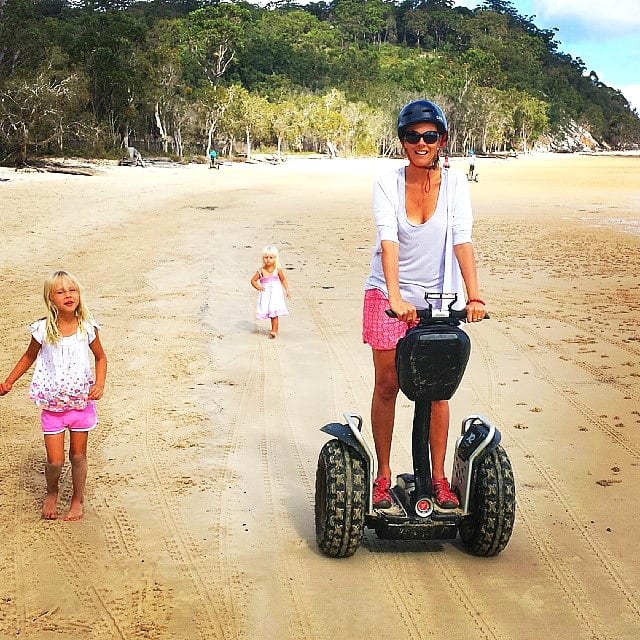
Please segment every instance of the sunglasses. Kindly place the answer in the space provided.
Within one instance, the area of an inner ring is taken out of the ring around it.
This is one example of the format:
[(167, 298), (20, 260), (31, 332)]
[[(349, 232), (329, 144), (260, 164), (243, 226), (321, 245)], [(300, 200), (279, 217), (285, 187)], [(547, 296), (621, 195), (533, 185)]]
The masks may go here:
[(433, 144), (437, 142), (440, 137), (440, 133), (436, 131), (427, 131), (421, 134), (416, 131), (409, 131), (404, 134), (404, 141), (405, 141), (411, 144), (417, 144), (421, 139), (427, 144)]

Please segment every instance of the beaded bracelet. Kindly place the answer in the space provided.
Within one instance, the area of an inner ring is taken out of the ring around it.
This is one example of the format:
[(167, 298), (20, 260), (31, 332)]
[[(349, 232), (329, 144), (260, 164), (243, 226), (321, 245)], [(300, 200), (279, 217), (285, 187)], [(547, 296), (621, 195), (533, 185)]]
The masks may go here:
[(484, 300), (477, 298), (473, 298), (467, 300), (466, 304), (473, 303), (471, 302), (479, 303), (485, 306), (486, 306), (486, 302), (485, 304)]

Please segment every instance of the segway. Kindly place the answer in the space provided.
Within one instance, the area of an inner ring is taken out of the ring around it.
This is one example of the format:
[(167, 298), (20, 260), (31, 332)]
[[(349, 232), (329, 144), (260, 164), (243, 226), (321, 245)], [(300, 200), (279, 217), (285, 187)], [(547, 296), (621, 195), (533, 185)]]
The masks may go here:
[[(362, 434), (363, 419), (355, 413), (344, 413), (345, 423), (328, 423), (320, 430), (334, 437), (321, 448), (316, 474), (315, 497), (315, 524), (317, 544), (324, 555), (337, 558), (353, 556), (361, 543), (365, 527), (374, 530), (379, 538), (397, 540), (453, 540), (459, 535), (463, 545), (473, 555), (488, 557), (497, 555), (506, 547), (512, 532), (515, 516), (515, 484), (510, 461), (500, 442), (500, 432), (482, 415), (471, 415), (464, 419), (455, 448), (451, 484), (460, 501), (458, 509), (442, 509), (436, 503), (433, 494), (429, 446), (429, 435), (432, 400), (449, 400), (459, 386), (470, 355), (470, 338), (458, 324), (466, 318), (466, 312), (453, 309), (456, 294), (427, 294), (427, 309), (418, 310), (419, 324), (409, 330), (397, 344), (396, 359), (399, 386), (405, 395), (415, 403), (412, 436), (413, 473), (400, 473), (391, 489), (393, 503), (390, 509), (375, 509), (372, 502), (375, 460)], [(443, 309), (434, 308), (432, 302), (438, 299)]]

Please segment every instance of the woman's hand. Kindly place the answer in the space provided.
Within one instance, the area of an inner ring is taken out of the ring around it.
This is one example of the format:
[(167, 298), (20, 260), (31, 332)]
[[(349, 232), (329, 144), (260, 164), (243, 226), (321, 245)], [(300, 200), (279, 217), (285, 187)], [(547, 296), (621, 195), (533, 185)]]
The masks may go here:
[(467, 322), (475, 322), (480, 321), (484, 318), (485, 314), (485, 306), (483, 302), (479, 300), (469, 300), (466, 306), (467, 318)]
[(390, 302), (390, 308), (396, 315), (398, 319), (407, 323), (414, 323), (417, 319), (417, 312), (415, 306), (401, 299), (396, 302)]

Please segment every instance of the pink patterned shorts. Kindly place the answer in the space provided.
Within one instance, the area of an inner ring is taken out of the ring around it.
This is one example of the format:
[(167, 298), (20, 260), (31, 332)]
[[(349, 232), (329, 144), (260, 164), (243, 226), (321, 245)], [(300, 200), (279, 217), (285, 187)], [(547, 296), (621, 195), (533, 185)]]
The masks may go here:
[(384, 293), (378, 289), (365, 290), (363, 310), (363, 323), (362, 336), (363, 342), (369, 344), (374, 350), (394, 350), (399, 339), (404, 336), (408, 328), (408, 324), (395, 318), (389, 318), (384, 311), (389, 308), (389, 302)]
[(89, 431), (95, 428), (98, 422), (95, 402), (89, 401), (86, 407), (80, 410), (71, 409), (61, 412), (55, 412), (43, 410), (41, 414), (41, 421), (42, 431), (44, 435), (57, 434), (64, 432), (67, 428), (71, 431)]

